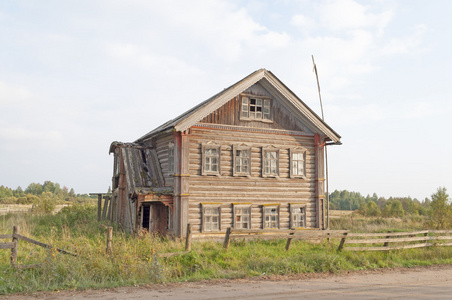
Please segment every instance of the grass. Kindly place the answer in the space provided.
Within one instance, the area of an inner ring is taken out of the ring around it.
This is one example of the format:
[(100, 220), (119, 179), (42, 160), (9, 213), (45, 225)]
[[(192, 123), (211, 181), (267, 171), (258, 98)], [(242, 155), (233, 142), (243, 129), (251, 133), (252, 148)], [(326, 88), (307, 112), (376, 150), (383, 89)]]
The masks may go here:
[[(176, 281), (193, 281), (207, 279), (232, 278), (278, 274), (289, 274), (324, 272), (339, 273), (345, 271), (403, 266), (408, 267), (435, 264), (447, 264), (452, 262), (452, 247), (443, 247), (394, 251), (388, 253), (372, 252), (336, 252), (338, 242), (311, 243), (300, 241), (293, 241), (290, 251), (284, 251), (285, 240), (265, 241), (233, 241), (227, 253), (222, 247), (222, 243), (208, 242), (193, 242), (191, 252), (181, 255), (163, 258), (157, 255), (163, 253), (183, 251), (184, 244), (147, 234), (137, 237), (123, 233), (118, 227), (114, 227), (113, 252), (109, 255), (105, 255), (106, 229), (108, 223), (97, 222), (95, 208), (88, 205), (77, 205), (64, 209), (56, 215), (8, 215), (0, 219), (0, 233), (11, 233), (12, 225), (18, 225), (22, 234), (52, 245), (79, 254), (76, 258), (20, 241), (18, 260), (20, 265), (43, 263), (39, 268), (13, 270), (9, 263), (10, 250), (0, 250), (0, 294), (46, 290), (105, 288)], [(422, 219), (408, 218), (399, 220), (391, 219), (374, 219), (345, 216), (331, 221), (333, 229), (349, 228), (353, 231), (367, 232), (372, 231), (383, 232), (388, 230), (397, 231), (422, 229), (424, 225)]]

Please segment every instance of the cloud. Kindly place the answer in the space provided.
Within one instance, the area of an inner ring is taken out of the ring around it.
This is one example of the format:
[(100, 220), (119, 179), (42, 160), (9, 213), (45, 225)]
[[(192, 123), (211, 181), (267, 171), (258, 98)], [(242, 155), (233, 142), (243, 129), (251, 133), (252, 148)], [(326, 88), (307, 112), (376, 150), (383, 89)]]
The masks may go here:
[(30, 102), (33, 96), (33, 93), (29, 91), (26, 87), (19, 85), (13, 85), (3, 81), (0, 81), (0, 107), (8, 106), (13, 105), (24, 105)]
[(320, 20), (322, 24), (329, 29), (335, 31), (339, 31), (367, 28), (369, 27), (376, 28), (380, 31), (386, 27), (392, 18), (393, 14), (393, 10), (389, 10), (379, 13), (370, 13), (371, 7), (362, 5), (352, 0), (338, 0), (334, 1), (328, 1), (320, 7)]
[(338, 127), (350, 126), (354, 126), (377, 121), (379, 122), (389, 117), (386, 110), (379, 106), (375, 104), (366, 104), (364, 105), (343, 106), (333, 105), (327, 105), (324, 110), (328, 112), (328, 123), (334, 124)]
[(400, 38), (393, 38), (383, 47), (382, 52), (383, 54), (388, 55), (401, 54), (405, 54), (417, 51), (422, 43), (423, 38), (427, 30), (427, 26), (421, 24), (414, 27), (413, 33), (411, 35)]
[(60, 131), (54, 130), (48, 130), (44, 131), (32, 130), (24, 128), (18, 127), (4, 127), (0, 129), (0, 148), (4, 150), (13, 151), (17, 149), (26, 147), (32, 145), (34, 149), (39, 148), (47, 149), (58, 148), (62, 145), (63, 137)]

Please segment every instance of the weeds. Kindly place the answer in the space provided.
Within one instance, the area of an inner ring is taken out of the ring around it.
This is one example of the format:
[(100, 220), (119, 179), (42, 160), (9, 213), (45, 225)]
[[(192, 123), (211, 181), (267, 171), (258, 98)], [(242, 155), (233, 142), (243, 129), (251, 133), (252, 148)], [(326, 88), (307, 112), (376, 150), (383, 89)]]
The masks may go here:
[[(232, 241), (228, 252), (224, 250), (221, 243), (211, 242), (194, 242), (190, 253), (164, 258), (159, 257), (159, 253), (183, 251), (184, 245), (155, 235), (141, 234), (137, 237), (122, 232), (116, 228), (113, 237), (113, 252), (105, 255), (106, 229), (110, 224), (97, 222), (95, 207), (86, 205), (76, 205), (64, 209), (56, 215), (9, 215), (3, 218), (0, 227), (0, 234), (11, 233), (12, 225), (19, 225), (21, 233), (43, 242), (79, 254), (75, 257), (61, 254), (52, 249), (48, 250), (20, 241), (18, 259), (19, 265), (34, 264), (42, 264), (38, 268), (13, 270), (9, 264), (9, 250), (0, 250), (0, 294), (46, 290), (98, 288), (177, 281), (189, 281), (220, 278), (238, 278), (276, 274), (291, 274), (320, 272), (339, 273), (344, 271), (402, 266), (412, 266), (445, 263), (452, 263), (452, 247), (436, 247), (398, 251), (388, 253), (372, 252), (337, 252), (337, 242), (312, 243), (301, 241), (294, 241), (289, 252), (285, 251), (285, 240), (265, 241)], [(406, 218), (402, 219), (360, 218), (354, 216), (331, 220), (331, 225), (336, 229), (346, 228), (362, 232), (377, 231), (381, 232), (420, 229), (424, 226), (423, 219)]]

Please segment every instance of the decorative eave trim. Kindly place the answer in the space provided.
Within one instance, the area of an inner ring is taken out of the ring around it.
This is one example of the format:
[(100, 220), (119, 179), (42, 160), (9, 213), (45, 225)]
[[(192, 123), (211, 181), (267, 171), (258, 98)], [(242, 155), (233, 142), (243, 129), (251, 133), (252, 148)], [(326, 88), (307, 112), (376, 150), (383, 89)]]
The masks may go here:
[(185, 131), (196, 123), (201, 120), (212, 112), (218, 109), (233, 98), (240, 94), (243, 91), (250, 87), (263, 78), (264, 78), (267, 71), (264, 69), (259, 69), (256, 73), (252, 75), (248, 78), (238, 83), (228, 91), (222, 94), (216, 99), (212, 101), (201, 109), (197, 111), (188, 117), (182, 120), (174, 126), (176, 131)]
[(340, 142), (340, 136), (336, 133), (290, 90), (275, 76), (270, 72), (264, 69), (260, 69), (250, 76), (238, 83), (227, 91), (206, 105), (201, 109), (195, 112), (182, 120), (173, 127), (177, 131), (184, 131), (193, 126), (198, 122), (211, 113), (216, 110), (254, 84), (265, 78), (270, 85), (274, 87), (277, 91), (293, 105), (297, 108), (300, 113), (314, 125), (309, 127), (313, 127), (324, 134), (332, 141), (335, 143)]
[(285, 135), (298, 136), (309, 137), (313, 137), (313, 134), (308, 134), (304, 132), (300, 131), (293, 131), (277, 129), (259, 128), (247, 127), (231, 125), (218, 124), (206, 123), (197, 123), (192, 126), (192, 128), (220, 129), (222, 130), (235, 131), (248, 132), (261, 133), (265, 133)]

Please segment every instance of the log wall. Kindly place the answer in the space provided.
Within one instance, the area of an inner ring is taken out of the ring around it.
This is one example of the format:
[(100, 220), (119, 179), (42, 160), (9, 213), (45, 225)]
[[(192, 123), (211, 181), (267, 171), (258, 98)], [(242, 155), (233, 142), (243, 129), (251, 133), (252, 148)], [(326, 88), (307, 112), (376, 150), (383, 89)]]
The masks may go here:
[[(289, 229), (289, 203), (295, 203), (306, 204), (306, 215), (307, 227), (312, 228), (316, 227), (315, 169), (314, 140), (313, 136), (248, 132), (192, 127), (190, 135), (189, 152), (189, 217), (187, 222), (191, 224), (193, 233), (201, 232), (202, 224), (201, 203), (221, 203), (221, 231), (225, 231), (227, 227), (233, 227), (232, 210), (232, 204), (242, 203), (247, 204), (252, 203), (252, 212), (251, 229), (262, 229), (262, 204), (280, 204), (280, 229)], [(202, 143), (214, 142), (221, 145), (221, 171), (219, 176), (212, 175), (202, 176), (201, 171), (202, 156), (201, 151)], [(251, 147), (251, 165), (252, 173), (250, 177), (233, 177), (233, 144), (245, 144)], [(262, 147), (274, 146), (280, 149), (279, 169), (280, 173), (279, 178), (262, 178)], [(289, 148), (301, 146), (307, 149), (306, 158), (306, 178), (290, 178), (289, 165)]]

